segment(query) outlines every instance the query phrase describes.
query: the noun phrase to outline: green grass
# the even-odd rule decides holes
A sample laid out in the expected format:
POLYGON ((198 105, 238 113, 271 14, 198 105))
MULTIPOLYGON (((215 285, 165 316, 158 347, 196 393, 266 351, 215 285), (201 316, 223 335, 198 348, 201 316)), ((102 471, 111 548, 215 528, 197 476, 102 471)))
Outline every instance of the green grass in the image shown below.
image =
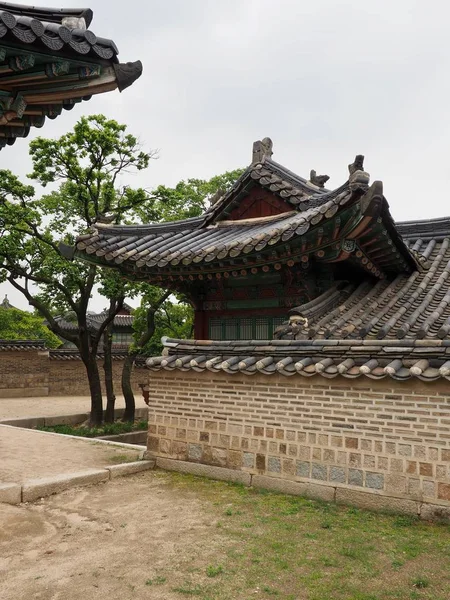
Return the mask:
POLYGON ((125 422, 116 422, 112 424, 105 424, 101 427, 97 428, 91 428, 80 425, 68 425, 38 426, 38 429, 42 431, 52 432, 61 434, 70 435, 93 438, 96 437, 114 435, 136 431, 148 430, 148 421, 140 420, 133 423, 125 422))
POLYGON ((374 513, 337 505, 178 474, 154 473, 158 477, 163 477, 182 494, 193 494, 204 506, 211 525, 210 540, 186 559, 166 570, 167 588, 179 598, 191 596, 204 600, 241 600, 279 598, 285 600, 425 600, 448 600, 450 596, 450 526, 424 522, 412 517, 374 513))

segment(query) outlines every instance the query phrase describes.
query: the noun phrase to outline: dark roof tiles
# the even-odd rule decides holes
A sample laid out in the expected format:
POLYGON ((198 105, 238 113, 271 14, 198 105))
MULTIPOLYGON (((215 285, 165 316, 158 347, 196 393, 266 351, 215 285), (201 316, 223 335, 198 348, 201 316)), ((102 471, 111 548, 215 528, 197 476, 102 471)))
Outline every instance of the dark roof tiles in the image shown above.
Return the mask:
POLYGON ((0 340, 0 352, 3 351, 43 351, 47 350, 45 343, 45 341, 39 340, 0 340))
POLYGON ((70 28, 64 24, 64 19, 72 17, 76 19, 83 19, 88 27, 92 19, 92 13, 89 9, 71 10, 58 10, 30 7, 6 3, 0 3, 0 39, 16 41, 26 44, 42 43, 42 45, 52 51, 72 51, 83 56, 90 54, 95 57, 107 60, 117 59, 118 49, 113 40, 97 37, 90 29, 70 28))
POLYGON ((129 260, 138 267, 163 267, 167 265, 185 265, 211 262, 216 259, 221 260, 226 257, 233 258, 243 254, 262 250, 267 246, 305 234, 309 228, 334 215, 338 207, 349 201, 353 193, 349 188, 337 194, 323 194, 321 206, 314 206, 303 212, 294 211, 277 215, 273 218, 263 218, 249 222, 219 222, 215 225, 199 227, 204 224, 201 219, 190 219, 166 226, 152 225, 138 227, 112 227, 98 223, 94 234, 81 236, 77 243, 77 250, 120 264, 129 260))
POLYGON ((250 356, 242 352, 242 347, 231 341, 213 341, 203 344, 193 340, 175 340, 166 338, 162 340, 169 353, 165 356, 148 358, 146 365, 151 370, 210 371, 214 372, 239 373, 250 375, 261 373, 268 375, 277 373, 286 376, 300 375, 306 377, 318 375, 328 378, 339 376, 354 378, 364 376, 374 379, 382 379, 388 377, 399 380, 414 378, 429 382, 443 377, 450 379, 450 360, 445 360, 445 351, 450 348, 450 341, 436 342, 431 348, 417 342, 412 342, 404 347, 396 347, 392 340, 381 343, 360 341, 360 346, 352 346, 349 340, 338 340, 339 355, 330 355, 329 340, 324 340, 321 347, 318 342, 313 348, 309 340, 294 340, 287 344, 279 341, 257 341, 250 356), (427 356, 430 350, 437 356, 427 356))

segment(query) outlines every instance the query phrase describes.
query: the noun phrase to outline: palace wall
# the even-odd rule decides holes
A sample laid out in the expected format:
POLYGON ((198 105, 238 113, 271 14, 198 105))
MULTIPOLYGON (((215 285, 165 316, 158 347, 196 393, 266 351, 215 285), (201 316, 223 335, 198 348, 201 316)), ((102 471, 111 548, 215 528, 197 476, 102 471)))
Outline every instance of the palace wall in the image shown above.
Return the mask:
POLYGON ((148 454, 158 457, 158 464, 164 468, 186 471, 239 481, 251 485, 372 508, 400 511, 428 518, 450 515, 450 390, 445 380, 428 384, 415 380, 399 382, 389 379, 376 381, 363 377, 351 381, 340 377, 333 379, 316 376, 310 377, 256 374, 252 375, 203 372, 157 371, 149 374, 150 403, 149 417, 148 454))
MULTIPOLYGON (((86 373, 83 363, 78 359, 63 360, 55 359, 50 359, 48 352, 38 351, 14 351, 0 351, 0 398, 48 396, 76 396, 89 395, 89 390, 86 373)), ((114 359, 113 364, 113 374, 116 393, 121 395, 121 375, 123 364, 123 359, 114 359)), ((132 378, 133 389, 139 391, 138 383, 147 380, 147 373, 138 367, 134 371, 132 378)), ((99 366, 102 376, 102 359, 99 359, 99 366)))

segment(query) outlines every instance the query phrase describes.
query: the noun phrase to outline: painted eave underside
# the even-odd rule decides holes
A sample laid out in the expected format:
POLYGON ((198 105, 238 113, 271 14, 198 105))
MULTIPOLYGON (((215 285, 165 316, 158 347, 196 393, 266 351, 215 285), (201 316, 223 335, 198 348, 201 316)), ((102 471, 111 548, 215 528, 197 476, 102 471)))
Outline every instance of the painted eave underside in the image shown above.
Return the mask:
POLYGON ((97 36, 89 27, 93 14, 90 9, 54 9, 33 7, 0 2, 0 149, 29 134, 31 127, 42 127, 46 118, 55 118, 64 110, 70 110, 79 102, 90 99, 93 95, 117 89, 124 89, 138 78, 142 72, 142 65, 139 61, 135 63, 119 64, 117 47, 113 40, 97 36), (68 27, 66 19, 73 19, 83 27, 77 28, 68 27))

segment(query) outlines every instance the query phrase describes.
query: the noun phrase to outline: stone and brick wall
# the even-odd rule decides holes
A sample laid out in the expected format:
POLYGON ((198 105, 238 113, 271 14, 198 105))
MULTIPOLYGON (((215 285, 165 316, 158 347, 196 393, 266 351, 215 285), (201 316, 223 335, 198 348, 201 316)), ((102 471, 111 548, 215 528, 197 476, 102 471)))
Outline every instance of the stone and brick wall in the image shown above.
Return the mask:
POLYGON ((17 397, 33 395, 37 396, 42 395, 48 395, 48 356, 46 352, 34 351, 2 351, 0 354, 0 398, 5 397, 17 397))
POLYGON ((253 376, 205 372, 158 371, 150 374, 150 397, 148 451, 158 457, 237 470, 250 474, 254 481, 277 488, 368 506, 372 508, 391 508, 424 515, 450 509, 450 389, 446 380, 428 384, 415 380, 400 382, 389 379, 376 381, 361 377, 351 381, 341 378, 329 380, 319 376, 308 378, 257 374, 253 376))
MULTIPOLYGON (((0 351, 0 398, 43 396, 78 396, 89 395, 89 388, 85 369, 83 363, 79 360, 50 360, 48 352, 36 351, 16 351, 0 351)), ((113 360, 113 372, 115 388, 119 395, 121 392, 121 375, 123 364, 123 360, 113 360)), ((148 374, 141 368, 136 368, 132 376, 132 382, 134 390, 139 391, 138 383, 145 381, 148 374)), ((102 369, 101 360, 98 367, 102 369)))

